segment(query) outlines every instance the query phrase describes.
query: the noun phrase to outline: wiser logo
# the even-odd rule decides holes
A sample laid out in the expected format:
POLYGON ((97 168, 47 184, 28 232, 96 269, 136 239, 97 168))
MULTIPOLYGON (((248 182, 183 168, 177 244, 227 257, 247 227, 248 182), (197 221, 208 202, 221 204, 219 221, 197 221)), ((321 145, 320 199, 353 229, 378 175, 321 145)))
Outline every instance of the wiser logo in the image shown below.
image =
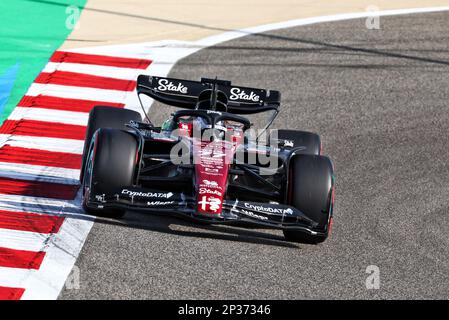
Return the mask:
POLYGON ((174 204, 174 201, 151 201, 146 203, 148 204, 146 205, 151 206, 164 206, 174 204))
POLYGON ((245 210, 241 210, 241 214, 242 213, 248 216, 261 220, 268 220, 268 217, 263 217, 265 216, 258 215, 250 211, 245 210))
POLYGON ((178 85, 172 84, 174 83, 166 79, 160 79, 158 83, 159 84, 158 89, 160 91, 166 92, 164 91, 176 92, 186 94, 187 92, 187 87, 183 86, 182 83, 178 83, 178 85))
POLYGON ((230 100, 244 100, 248 101, 259 102, 260 100, 260 96, 256 94, 252 91, 249 94, 244 91, 245 90, 241 90, 238 88, 233 88, 229 91, 231 92, 230 100))

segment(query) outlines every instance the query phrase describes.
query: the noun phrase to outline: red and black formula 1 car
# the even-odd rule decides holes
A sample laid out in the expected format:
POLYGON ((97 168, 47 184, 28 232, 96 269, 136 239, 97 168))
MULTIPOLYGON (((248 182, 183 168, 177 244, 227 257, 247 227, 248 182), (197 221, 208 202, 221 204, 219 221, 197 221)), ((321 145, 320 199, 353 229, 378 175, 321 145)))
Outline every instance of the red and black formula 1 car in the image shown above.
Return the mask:
POLYGON ((179 214, 197 221, 214 224, 223 223, 245 226, 253 225, 268 228, 282 229, 287 240, 310 243, 322 242, 328 237, 332 222, 334 187, 333 165, 329 158, 321 155, 321 142, 318 134, 293 130, 271 130, 267 139, 265 133, 279 112, 281 94, 277 91, 235 86, 229 81, 203 78, 200 82, 142 75, 137 80, 137 92, 139 96, 143 94, 165 104, 181 108, 177 111, 160 127, 153 125, 146 112, 144 122, 140 113, 130 110, 97 105, 90 113, 83 155, 83 163, 80 179, 83 191, 83 208, 90 214, 121 218, 127 209, 179 214), (270 115, 266 126, 257 134, 247 116, 265 111, 270 115))

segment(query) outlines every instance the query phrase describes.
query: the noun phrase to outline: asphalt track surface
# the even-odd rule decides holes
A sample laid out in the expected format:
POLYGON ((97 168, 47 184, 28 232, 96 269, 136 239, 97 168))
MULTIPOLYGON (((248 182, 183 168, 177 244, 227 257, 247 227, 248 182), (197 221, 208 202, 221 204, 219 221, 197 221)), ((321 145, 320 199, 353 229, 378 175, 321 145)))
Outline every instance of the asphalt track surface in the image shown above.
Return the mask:
POLYGON ((336 175, 336 196, 335 223, 332 236, 322 245, 302 245, 284 241, 281 232, 218 226, 198 226, 177 219, 129 212, 123 222, 101 219, 95 223, 76 265, 80 268, 80 290, 63 290, 60 299, 114 298, 135 299, 148 298, 161 299, 184 298, 210 299, 239 298, 274 298, 297 299, 306 298, 363 299, 396 298, 449 298, 449 209, 449 148, 449 13, 435 13, 381 18, 381 30, 367 30, 363 19, 298 27, 238 39, 203 50, 179 62, 170 75, 176 77, 196 79, 202 76, 216 76, 232 80, 236 84, 280 89, 283 94, 283 107, 274 127, 311 130, 321 134, 325 152, 334 160, 336 175), (380 268, 380 290, 367 290, 365 284, 369 264, 380 268))

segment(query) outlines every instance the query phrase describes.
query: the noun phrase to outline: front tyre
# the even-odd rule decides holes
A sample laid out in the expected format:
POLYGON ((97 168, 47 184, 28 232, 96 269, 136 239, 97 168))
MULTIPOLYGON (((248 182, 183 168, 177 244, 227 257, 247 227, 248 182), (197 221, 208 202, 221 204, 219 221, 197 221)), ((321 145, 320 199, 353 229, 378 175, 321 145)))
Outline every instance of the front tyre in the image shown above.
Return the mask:
POLYGON ((93 135, 99 128, 109 128, 126 130, 126 126, 130 121, 134 121, 138 122, 142 121, 141 115, 138 112, 131 110, 113 107, 103 106, 96 106, 90 111, 83 150, 82 163, 80 174, 80 182, 84 181, 83 180, 84 171, 86 159, 93 135))
POLYGON ((333 209, 334 184, 333 165, 329 158, 324 156, 295 154, 290 160, 289 167, 289 178, 287 199, 288 203, 302 212, 318 224, 312 231, 317 231, 319 234, 312 234, 304 231, 290 230, 284 230, 284 235, 287 240, 297 242, 317 244, 324 241, 328 236, 331 225, 333 209))
POLYGON ((138 148, 138 143, 136 137, 130 133, 125 131, 114 129, 104 128, 98 130, 94 136, 94 142, 86 160, 86 169, 83 181, 83 207, 87 213, 114 218, 121 218, 125 213, 125 209, 105 209, 96 207, 89 204, 90 201, 97 201, 106 195, 110 195, 116 192, 121 188, 133 185, 133 181, 136 164, 136 159, 138 148))

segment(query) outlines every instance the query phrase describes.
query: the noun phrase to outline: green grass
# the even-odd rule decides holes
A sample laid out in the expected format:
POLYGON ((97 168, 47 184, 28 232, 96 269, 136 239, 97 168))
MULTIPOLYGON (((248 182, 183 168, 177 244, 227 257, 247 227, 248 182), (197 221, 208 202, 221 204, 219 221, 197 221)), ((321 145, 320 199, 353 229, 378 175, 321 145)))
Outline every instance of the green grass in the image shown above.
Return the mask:
POLYGON ((66 10, 68 6, 74 5, 81 9, 85 6, 86 0, 0 0, 0 77, 12 67, 18 63, 18 71, 12 90, 0 116, 0 124, 4 121, 11 112, 37 76, 41 71, 54 51, 60 47, 72 30, 66 27, 66 20, 70 17, 66 10))

